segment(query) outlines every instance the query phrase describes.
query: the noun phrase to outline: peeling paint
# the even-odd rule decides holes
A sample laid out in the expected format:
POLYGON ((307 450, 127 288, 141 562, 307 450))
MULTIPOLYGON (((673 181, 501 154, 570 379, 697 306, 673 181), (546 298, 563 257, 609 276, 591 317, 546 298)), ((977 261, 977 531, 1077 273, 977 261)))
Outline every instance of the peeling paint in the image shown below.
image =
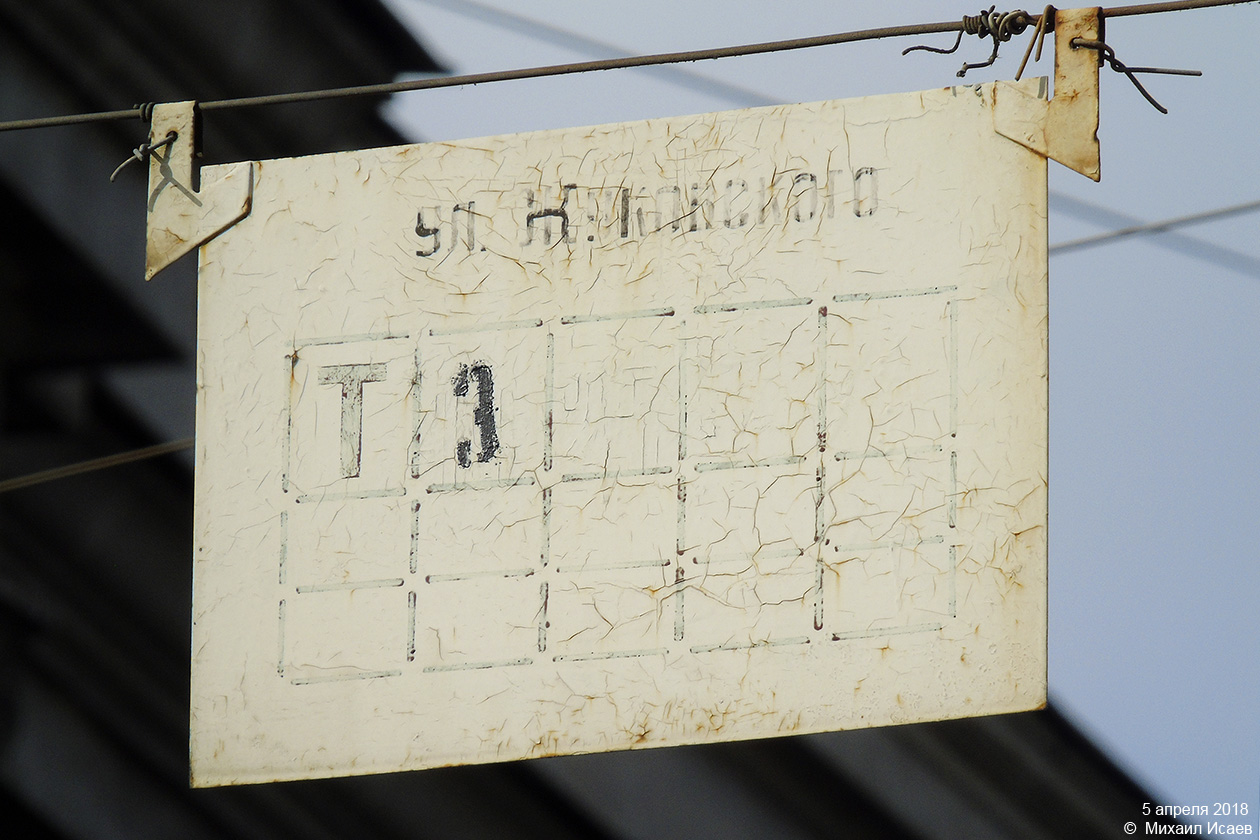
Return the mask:
POLYGON ((988 88, 971 97, 939 91, 322 156, 258 165, 251 215, 202 248, 191 755, 194 784, 210 785, 389 771, 539 756, 769 736, 1037 708, 1045 697, 1046 349, 1045 158, 994 133, 988 88))

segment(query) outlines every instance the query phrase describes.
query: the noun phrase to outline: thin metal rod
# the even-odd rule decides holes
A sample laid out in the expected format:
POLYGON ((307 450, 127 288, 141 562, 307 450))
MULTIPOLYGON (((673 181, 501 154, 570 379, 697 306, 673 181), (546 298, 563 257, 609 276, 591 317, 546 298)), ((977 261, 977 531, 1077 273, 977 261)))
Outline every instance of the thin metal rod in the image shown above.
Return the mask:
MULTIPOLYGON (((521 69, 378 84, 209 101, 199 103, 203 111, 318 101, 355 96, 381 96, 395 93, 608 70, 672 64, 760 54, 888 38, 963 31, 963 21, 954 21, 888 27, 729 47, 608 59, 521 69)), ((0 122, 0 132, 143 117, 146 109, 138 106, 124 110, 0 122)), ((1253 0, 1177 0, 1169 2, 1103 9, 1104 18, 1242 4, 1253 0)), ((1031 20, 1038 21, 1041 15, 1028 15, 1031 20)))
POLYGON ((961 24, 958 20, 937 23, 892 27, 711 49, 624 57, 448 77, 438 77, 383 84, 213 101, 201 103, 202 111, 311 101, 361 95, 373 95, 573 74, 615 69, 635 68, 752 55, 885 38, 940 33, 960 30, 961 24))
POLYGON ((1260 210, 1260 200, 1211 211, 1150 223, 1130 226, 1105 233, 1076 239, 1050 245, 1048 249, 1053 255, 1092 247, 1134 235, 1160 233, 1183 227, 1215 220, 1231 216, 1253 212, 1260 210))
POLYGON ((1229 5, 1241 5, 1246 2, 1250 2, 1254 0, 1178 0, 1178 2, 1164 2, 1143 4, 1104 9, 1103 13, 1106 18, 1131 16, 1172 11, 1179 11, 1229 5))
POLYGON ((116 454, 74 464, 0 481, 0 494, 19 489, 85 473, 109 468, 189 449, 194 446, 194 437, 184 439, 116 454))
POLYGON ((138 106, 132 109, 80 114, 16 120, 0 123, 0 131, 22 130, 99 122, 115 121, 129 119, 140 118, 142 113, 138 106))
MULTIPOLYGON (((509 10, 474 0, 412 0, 412 2, 436 8, 519 35, 523 35, 592 57, 625 57, 635 54, 617 45, 509 10)), ((783 100, 723 80, 688 67, 664 65, 644 70, 656 72, 670 83, 707 95, 728 99, 744 107, 779 105, 783 100)))

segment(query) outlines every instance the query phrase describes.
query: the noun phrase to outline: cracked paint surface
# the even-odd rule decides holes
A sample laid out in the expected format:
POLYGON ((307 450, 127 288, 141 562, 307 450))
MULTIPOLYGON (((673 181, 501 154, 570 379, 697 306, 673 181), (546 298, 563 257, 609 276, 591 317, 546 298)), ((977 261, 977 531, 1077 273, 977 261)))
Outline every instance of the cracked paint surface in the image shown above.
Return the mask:
POLYGON ((1046 161, 993 132, 989 85, 259 163, 252 215, 201 250, 196 534, 191 750, 194 785, 352 774, 878 725, 1037 708, 1045 702, 1046 358, 1046 161))

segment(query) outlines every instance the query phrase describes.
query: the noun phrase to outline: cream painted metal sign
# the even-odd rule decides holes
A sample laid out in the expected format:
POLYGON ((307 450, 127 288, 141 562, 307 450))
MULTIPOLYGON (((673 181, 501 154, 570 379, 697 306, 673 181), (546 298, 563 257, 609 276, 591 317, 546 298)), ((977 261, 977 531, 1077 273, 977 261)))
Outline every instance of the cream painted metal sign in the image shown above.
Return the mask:
POLYGON ((1046 696, 1046 159, 995 132, 993 85, 255 163, 251 214, 201 250, 196 532, 191 743, 195 785, 339 775, 860 727, 1037 708, 1046 696))

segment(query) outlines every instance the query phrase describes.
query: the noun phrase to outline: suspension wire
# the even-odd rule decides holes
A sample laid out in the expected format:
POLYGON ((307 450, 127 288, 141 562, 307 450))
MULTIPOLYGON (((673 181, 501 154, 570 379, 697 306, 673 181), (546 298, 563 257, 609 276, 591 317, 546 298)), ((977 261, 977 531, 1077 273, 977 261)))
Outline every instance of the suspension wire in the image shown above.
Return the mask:
POLYGON ((349 96, 372 95, 574 74, 605 70, 655 66, 752 55, 885 38, 955 31, 962 25, 959 21, 890 27, 728 47, 638 56, 631 56, 448 77, 437 77, 382 84, 223 100, 201 103, 202 111, 312 101, 349 96))
MULTIPOLYGON (((474 0, 409 0, 413 4, 421 4, 510 32, 597 57, 627 57, 634 54, 619 46, 509 10, 500 8, 474 0)), ((677 86, 707 95, 725 99, 742 107, 769 106, 782 104, 782 100, 680 65, 664 65, 646 70, 656 70, 658 77, 677 86)))
MULTIPOLYGON (((593 39, 579 33, 474 0, 411 0, 416 3, 436 7, 484 23, 528 35, 567 48, 623 56, 630 54, 617 45, 593 39)), ((1097 235, 1050 245, 1049 253, 1059 253, 1100 245, 1118 238, 1145 233, 1160 233, 1203 221, 1260 210, 1260 201, 1162 222, 1135 224, 1097 235)), ((750 107, 760 104, 772 104, 777 101, 751 89, 711 79, 678 66, 667 65, 660 68, 666 81, 676 85, 731 98, 741 107, 750 107), (713 90, 707 89, 710 82, 721 86, 713 90)), ((1026 63, 1038 41, 1035 35, 1024 58, 1026 63)))
MULTIPOLYGON (((1239 5, 1243 3, 1218 2, 1214 0, 1183 0, 1179 2, 1160 2, 1112 8, 1103 10, 1104 17, 1121 17, 1173 11, 1179 11, 1227 5, 1239 5)), ((1251 2, 1251 0, 1243 0, 1243 2, 1251 2)))
MULTIPOLYGON (((203 112, 209 111, 318 101, 356 96, 379 96, 403 92, 583 73, 605 70, 644 67, 753 55, 888 38, 964 31, 965 21, 953 21, 888 27, 728 47, 607 59, 455 76, 425 78, 398 82, 206 101, 199 104, 203 112)), ((151 112, 150 106, 136 106, 131 109, 0 122, 0 131, 20 130, 137 118, 146 119, 151 112)), ((1102 9, 1105 18, 1244 4, 1255 0, 1174 0, 1166 2, 1102 9)), ((1030 22, 1039 22, 1041 16, 1024 13, 1030 22)))
POLYGON ((133 450, 0 481, 0 494, 15 490, 69 477, 131 463, 193 448, 195 439, 190 437, 179 440, 133 450))
POLYGON ((1052 254, 1064 253, 1096 246, 1130 236, 1152 233, 1161 233, 1179 228, 1232 216, 1260 211, 1260 200, 1157 222, 1129 226, 1104 233, 1066 241, 1050 245, 1048 251, 1052 254))
MULTIPOLYGON (((410 81, 201 102, 202 111, 326 100, 354 96, 385 95, 393 93, 626 68, 656 66, 897 37, 965 31, 965 21, 945 22, 882 28, 714 49, 614 58, 514 70, 414 80, 410 81)), ((196 440, 190 437, 0 481, 0 494, 43 483, 192 449, 196 440)), ((1063 253, 1090 247, 1134 235, 1160 232, 1211 220, 1260 210, 1260 200, 1204 213, 1130 227, 1049 246, 1049 253, 1063 253)), ((0 122, 0 132, 140 118, 148 119, 152 111, 151 103, 122 110, 0 122)), ((1242 4, 1256 0, 1177 0, 1103 9, 1103 17, 1119 17, 1242 4)), ((1039 25, 1042 15, 1026 15, 1031 22, 1039 25)))
MULTIPOLYGON (((617 45, 596 40, 587 36, 507 10, 485 4, 479 0, 412 0, 412 2, 434 7, 494 26, 525 34, 567 48, 623 56, 630 54, 617 45)), ((1135 224, 1106 233, 1050 245, 1049 253, 1061 253, 1102 244, 1115 239, 1146 233, 1159 233, 1213 219, 1260 210, 1260 201, 1161 222, 1135 224)), ((772 104, 777 101, 751 89, 711 79, 678 66, 659 67, 666 81, 676 85, 731 98, 742 108, 762 104, 772 104), (709 89, 709 83, 720 85, 715 89, 709 89)), ((1038 41, 1035 35, 1024 58, 1026 63, 1038 41)), ((1150 68, 1128 68, 1132 70, 1145 70, 1150 68)))

